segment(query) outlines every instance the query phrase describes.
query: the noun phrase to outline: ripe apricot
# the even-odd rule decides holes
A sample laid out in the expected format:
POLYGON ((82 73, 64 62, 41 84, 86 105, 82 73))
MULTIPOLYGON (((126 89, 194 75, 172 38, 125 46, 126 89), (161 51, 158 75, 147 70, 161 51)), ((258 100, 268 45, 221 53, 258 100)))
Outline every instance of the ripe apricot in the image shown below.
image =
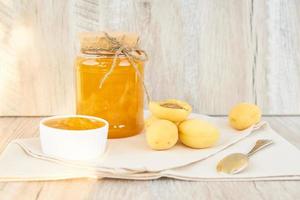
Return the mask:
POLYGON ((212 146, 215 145, 218 140, 220 136, 219 130, 216 127, 209 123, 205 121, 198 119, 192 119, 182 122, 179 126, 179 137, 181 142, 187 146, 193 148, 207 148, 212 146))
POLYGON ((146 128, 146 139, 148 144, 151 149, 158 150, 164 150, 168 149, 172 147, 177 143, 178 139, 178 131, 177 126, 173 123, 167 120, 156 120, 146 128))
POLYGON ((243 130, 248 128, 253 125, 257 123, 261 120, 261 111, 259 107, 254 104, 246 103, 241 103, 239 104, 238 104, 232 108, 229 114, 229 122, 231 126, 232 127, 238 130, 243 130))

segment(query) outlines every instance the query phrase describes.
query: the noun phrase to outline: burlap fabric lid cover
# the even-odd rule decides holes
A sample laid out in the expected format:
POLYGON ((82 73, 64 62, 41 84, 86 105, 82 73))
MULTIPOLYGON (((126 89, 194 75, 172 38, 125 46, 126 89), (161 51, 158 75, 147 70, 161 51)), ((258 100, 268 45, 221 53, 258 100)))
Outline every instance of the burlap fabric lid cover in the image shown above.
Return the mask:
POLYGON ((118 50, 121 46, 132 50, 138 50, 139 46, 139 38, 138 34, 129 32, 86 32, 80 34, 80 38, 81 50, 82 52, 97 51, 105 51, 114 52, 118 50))

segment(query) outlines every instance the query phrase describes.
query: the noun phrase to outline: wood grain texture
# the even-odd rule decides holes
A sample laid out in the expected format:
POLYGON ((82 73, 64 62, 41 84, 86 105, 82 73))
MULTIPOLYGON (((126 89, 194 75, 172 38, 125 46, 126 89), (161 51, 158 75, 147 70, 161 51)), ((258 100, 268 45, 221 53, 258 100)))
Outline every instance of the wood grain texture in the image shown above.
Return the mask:
MULTIPOLYGON (((0 200, 30 200, 34 199, 45 200, 49 199, 53 200, 70 199, 75 200, 100 199, 104 200, 119 199, 128 200, 135 199, 148 200, 157 199, 192 200, 197 199, 244 200, 263 199, 274 200, 272 199, 292 200, 299 199, 300 195, 300 181, 260 181, 238 182, 199 182, 183 181, 164 178, 158 180, 144 181, 133 181, 105 179, 100 180, 84 179, 61 181, 16 182, 0 182, 0 200)), ((7 144, 12 140, 18 138, 32 137, 37 135, 38 124, 41 118, 9 117, 2 117, 0 120, 0 152, 2 152, 7 144)), ((272 127, 286 139, 299 148, 300 148, 300 117, 265 117, 264 120, 269 122, 272 127)))
POLYGON ((72 113, 75 109, 73 61, 78 49, 77 34, 82 31, 120 30, 137 32, 141 35, 142 47, 148 52, 150 59, 146 67, 146 83, 153 99, 176 98, 186 100, 192 104, 195 112, 211 114, 227 114, 231 106, 242 101, 254 102, 260 106, 265 114, 300 114, 300 37, 298 33, 300 29, 300 3, 296 0, 230 0, 226 1, 212 0, 127 0, 72 0, 60 1, 16 0, 18 1, 0 0, 0 115, 46 115, 72 113))
POLYGON ((2 36, 0 44, 0 94, 1 100, 0 113, 3 115, 44 115, 72 112, 74 106, 73 71, 73 61, 74 55, 72 35, 70 25, 71 4, 67 1, 26 1, 18 0, 16 1, 2 1, 0 12, 4 17, 0 19, 0 24, 2 36))
POLYGON ((262 49, 264 55, 263 58, 264 62, 256 68, 256 89, 259 94, 266 94, 264 95, 258 95, 258 104, 262 105, 265 113, 274 114, 299 114, 300 106, 299 102, 300 100, 300 76, 300 54, 298 49, 300 45, 300 37, 299 33, 300 27, 300 1, 272 0, 266 1, 268 2, 258 1, 261 5, 267 9, 267 15, 261 14, 259 21, 266 24, 259 27, 260 33, 257 37, 264 41, 263 43, 267 43, 266 49, 262 49), (267 21, 262 19, 267 18, 267 21), (267 32, 264 34, 260 32, 267 32))

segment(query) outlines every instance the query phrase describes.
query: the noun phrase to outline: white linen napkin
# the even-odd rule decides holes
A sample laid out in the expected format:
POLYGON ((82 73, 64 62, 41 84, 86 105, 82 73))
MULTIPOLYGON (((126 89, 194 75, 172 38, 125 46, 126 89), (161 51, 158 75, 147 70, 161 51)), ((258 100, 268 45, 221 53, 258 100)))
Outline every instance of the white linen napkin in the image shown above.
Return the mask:
POLYGON ((189 149, 181 144, 177 144, 175 148, 165 151, 153 151, 148 148, 143 134, 130 138, 114 140, 109 140, 108 148, 106 154, 98 160, 88 163, 69 161, 47 156, 43 154, 40 148, 38 138, 17 140, 10 143, 0 158, 0 181, 25 180, 51 180, 75 178, 100 178, 104 177, 130 179, 143 180, 154 179, 162 177, 167 177, 186 180, 224 181, 231 180, 296 180, 300 179, 300 152, 272 130, 269 126, 262 128, 254 133, 250 134, 254 129, 260 127, 252 127, 242 132, 238 132, 230 128, 225 119, 206 117, 208 116, 193 115, 192 117, 204 118, 213 123, 220 128, 222 137, 218 145, 214 148, 202 150, 189 149), (230 153, 237 152, 246 152, 252 147, 256 140, 261 138, 274 140, 274 144, 251 157, 249 168, 242 173, 235 175, 228 175, 218 174, 215 169, 216 164, 221 158, 230 153))
POLYGON ((171 149, 164 151, 155 151, 149 148, 146 142, 145 135, 144 133, 128 138, 109 140, 105 154, 99 158, 88 162, 69 161, 55 157, 49 156, 44 154, 41 149, 39 140, 37 138, 18 140, 13 141, 18 144, 31 156, 52 161, 89 168, 104 170, 102 169, 119 169, 130 170, 136 172, 155 172, 178 167, 202 160, 219 152, 249 135, 253 130, 253 129, 261 127, 264 123, 263 122, 255 126, 242 131, 238 131, 231 128, 226 120, 196 114, 192 114, 191 118, 200 118, 210 122, 219 128, 221 137, 217 145, 211 148, 203 149, 192 149, 185 146, 179 142, 171 149))

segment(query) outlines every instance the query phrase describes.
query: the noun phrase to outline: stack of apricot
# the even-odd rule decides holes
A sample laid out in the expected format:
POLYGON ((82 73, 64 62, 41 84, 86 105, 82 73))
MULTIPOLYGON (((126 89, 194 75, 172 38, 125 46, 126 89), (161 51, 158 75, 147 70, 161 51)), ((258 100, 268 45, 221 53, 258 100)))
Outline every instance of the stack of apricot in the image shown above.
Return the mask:
MULTIPOLYGON (((147 143, 151 149, 158 150, 164 150, 169 149, 177 143, 178 139, 185 145, 191 148, 207 148, 215 145, 218 141, 220 137, 220 133, 219 129, 209 122, 199 119, 188 119, 189 116, 193 108, 186 102, 174 99, 169 99, 162 101, 149 103, 149 108, 151 115, 145 122, 147 143)), ((241 103, 232 108, 229 114, 229 122, 232 127, 238 130, 243 130, 259 122, 261 118, 261 111, 256 105, 247 103, 241 103)))

